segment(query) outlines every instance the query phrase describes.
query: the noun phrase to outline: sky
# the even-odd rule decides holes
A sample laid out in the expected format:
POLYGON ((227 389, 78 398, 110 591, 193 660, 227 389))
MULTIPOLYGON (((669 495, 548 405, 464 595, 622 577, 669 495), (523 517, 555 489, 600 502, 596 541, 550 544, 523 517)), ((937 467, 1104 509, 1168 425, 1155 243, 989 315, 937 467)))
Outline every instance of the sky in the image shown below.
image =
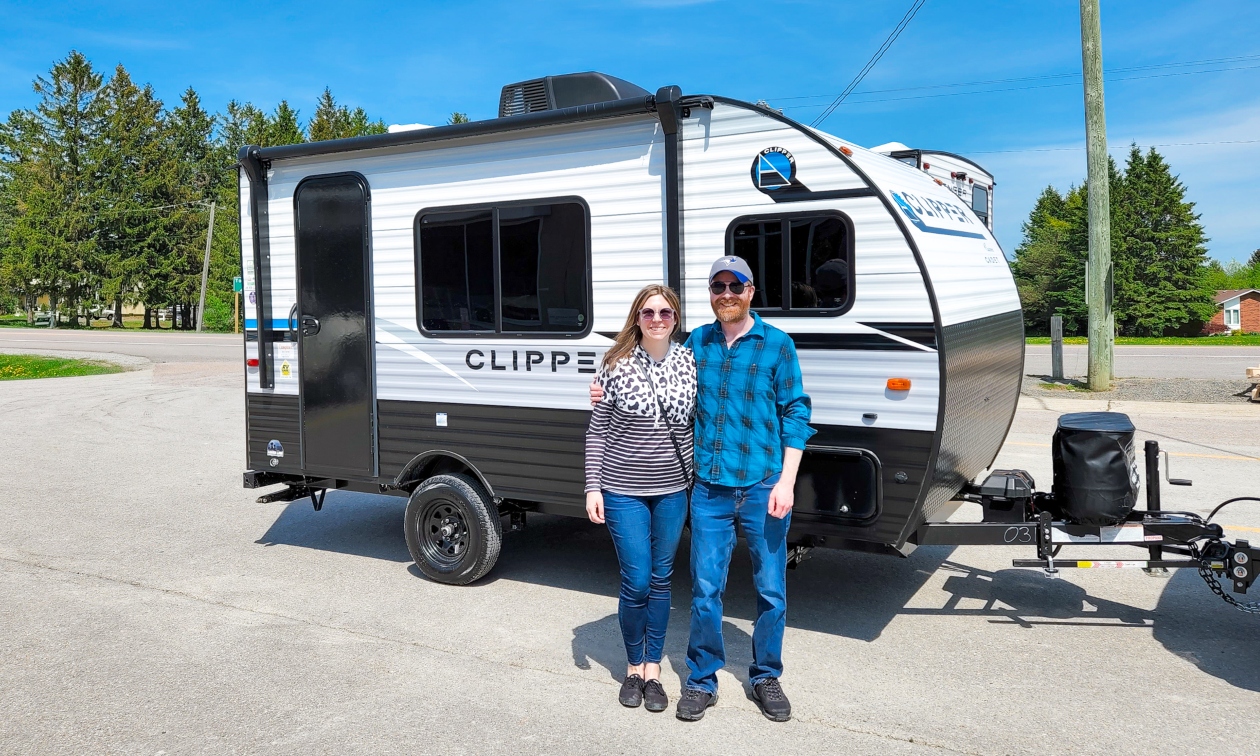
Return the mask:
MULTIPOLYGON (((283 98, 308 118, 325 86, 340 102, 392 123, 444 123, 453 110, 476 119, 494 118, 502 85, 545 75, 597 69, 649 89, 676 83, 686 92, 765 101, 808 124, 853 80, 913 3, 909 0, 750 2, 738 0, 613 0, 410 2, 141 3, 0 2, 0 115, 36 104, 30 83, 75 48, 108 73, 120 64, 170 105, 191 85, 212 111, 235 99, 271 110, 283 98)), ((867 147, 891 141, 967 155, 995 175, 995 232, 1007 255, 1013 254, 1033 201, 1048 184, 1063 192, 1086 176, 1078 0, 928 0, 899 38, 821 128, 867 147)), ((1249 177, 1260 160, 1260 8, 1254 0, 1101 0, 1108 141, 1114 157, 1122 162, 1131 143, 1157 147, 1180 177, 1205 227, 1210 255, 1223 262, 1246 259, 1260 244, 1259 189, 1249 177)))

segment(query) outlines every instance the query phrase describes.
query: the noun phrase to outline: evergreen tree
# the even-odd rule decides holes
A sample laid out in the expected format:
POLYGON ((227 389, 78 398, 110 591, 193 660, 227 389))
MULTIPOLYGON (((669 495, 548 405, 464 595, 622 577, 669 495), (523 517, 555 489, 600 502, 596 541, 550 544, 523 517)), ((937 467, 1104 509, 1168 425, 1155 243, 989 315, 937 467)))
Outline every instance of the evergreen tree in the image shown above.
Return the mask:
POLYGON ((20 250, 21 268, 33 271, 39 294, 48 295, 51 312, 67 311, 76 326, 82 301, 89 295, 93 281, 93 256, 94 239, 91 210, 94 170, 91 160, 101 121, 101 101, 99 95, 103 80, 83 54, 73 50, 65 59, 54 64, 48 76, 37 77, 32 88, 41 97, 36 109, 12 116, 6 129, 7 151, 16 150, 16 163, 5 170, 13 179, 9 187, 18 211, 10 227, 10 242, 20 250))
POLYGON ((1123 288, 1117 291, 1117 326, 1120 333, 1143 336, 1161 335, 1210 318, 1214 309, 1207 277, 1206 237, 1190 202, 1185 202, 1185 188, 1172 173, 1163 158, 1152 148, 1144 155, 1134 144, 1129 154, 1122 190, 1121 227, 1113 229, 1113 248, 1123 267, 1123 288))
POLYGON ((461 124, 470 122, 469 118, 465 113, 459 112, 453 112, 447 122, 448 125, 461 124))
POLYGON ((1260 249, 1256 249, 1251 255, 1248 261, 1247 266, 1255 268, 1260 268, 1260 249))
POLYGON ((274 146, 305 143, 306 139, 298 119, 298 111, 293 110, 285 100, 281 100, 273 114, 267 118, 264 139, 255 143, 261 146, 274 146))
POLYGON ((122 304, 136 300, 141 285, 161 272, 154 259, 154 248, 161 245, 167 231, 162 212, 151 209, 169 204, 173 198, 169 190, 174 178, 165 171, 167 156, 161 125, 162 105, 150 86, 138 87, 120 64, 101 94, 102 117, 99 138, 94 147, 93 162, 96 167, 96 183, 93 201, 97 273, 100 282, 99 295, 103 302, 113 305, 115 327, 122 327, 122 304))
POLYGON ((1026 222, 1022 226, 1023 238, 1015 253, 1012 269, 1023 306, 1026 329, 1034 333, 1048 333, 1050 316, 1055 314, 1055 303, 1049 294, 1063 266, 1067 228, 1065 200, 1051 185, 1043 190, 1026 222))
POLYGON ((383 121, 370 122, 365 110, 360 107, 351 112, 346 106, 337 105, 330 89, 326 87, 317 104, 315 114, 308 125, 308 133, 312 142, 361 136, 384 133, 388 130, 383 121))

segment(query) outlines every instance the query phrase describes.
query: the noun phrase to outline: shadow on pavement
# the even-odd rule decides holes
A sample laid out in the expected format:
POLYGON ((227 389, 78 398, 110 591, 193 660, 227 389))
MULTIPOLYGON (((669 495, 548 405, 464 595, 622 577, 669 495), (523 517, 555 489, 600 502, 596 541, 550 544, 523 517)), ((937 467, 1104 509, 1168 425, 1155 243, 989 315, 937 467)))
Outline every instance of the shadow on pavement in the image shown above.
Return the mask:
MULTIPOLYGON (((1260 692, 1260 654, 1257 650, 1257 641, 1260 637, 1260 616, 1246 614, 1228 605, 1209 590, 1195 570, 1182 569, 1174 571, 1157 605, 1154 638, 1172 653, 1192 663, 1201 671, 1242 689, 1260 692)), ((1256 596, 1230 594, 1241 601, 1256 601, 1256 596)))
POLYGON ((321 511, 314 511, 310 500, 305 498, 287 504, 267 531, 256 543, 267 546, 279 544, 296 546, 404 563, 412 562, 403 531, 403 520, 406 498, 378 496, 341 491, 329 491, 321 511))
MULTIPOLYGON (((1070 580, 1047 580, 1039 571, 1024 569, 983 570, 949 560, 951 547, 921 547, 906 559, 816 548, 800 569, 789 571, 789 627, 873 642, 896 616, 973 616, 989 622, 1027 628, 1046 624, 1148 628, 1165 648, 1209 674, 1246 690, 1260 691, 1260 655, 1254 652, 1260 618, 1236 611, 1211 593, 1193 570, 1175 570, 1153 611, 1095 597, 1070 580), (941 586, 946 598, 938 607, 907 606, 929 578, 939 571, 948 574, 941 586)), ((505 534, 503 550, 494 571, 469 589, 508 580, 616 597, 619 585, 618 563, 606 528, 573 518, 532 515, 524 532, 505 534)), ((258 543, 292 545, 406 564, 411 573, 423 580, 411 561, 402 530, 405 499, 332 490, 321 512, 314 512, 308 499, 288 504, 258 543)), ((575 628, 572 643, 575 664, 586 669, 592 662, 604 666, 617 681, 624 675, 624 652, 615 614, 575 628)), ((686 533, 675 563, 671 619, 666 641, 666 661, 683 680, 690 597, 689 548, 686 533)), ((724 616, 751 622, 757 614, 748 553, 741 544, 733 557, 724 604, 724 616)), ((752 641, 745 631, 728 622, 724 627, 730 671, 746 683, 752 641)))

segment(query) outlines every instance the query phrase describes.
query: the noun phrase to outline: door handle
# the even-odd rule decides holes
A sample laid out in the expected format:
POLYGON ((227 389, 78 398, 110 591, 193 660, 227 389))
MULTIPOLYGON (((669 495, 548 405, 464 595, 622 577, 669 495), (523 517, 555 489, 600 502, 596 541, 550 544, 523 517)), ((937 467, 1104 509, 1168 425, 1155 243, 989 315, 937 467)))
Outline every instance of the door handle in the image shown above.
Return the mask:
POLYGON ((302 316, 301 321, 301 334, 304 336, 312 336, 320 332, 320 324, 318 320, 311 316, 302 316))

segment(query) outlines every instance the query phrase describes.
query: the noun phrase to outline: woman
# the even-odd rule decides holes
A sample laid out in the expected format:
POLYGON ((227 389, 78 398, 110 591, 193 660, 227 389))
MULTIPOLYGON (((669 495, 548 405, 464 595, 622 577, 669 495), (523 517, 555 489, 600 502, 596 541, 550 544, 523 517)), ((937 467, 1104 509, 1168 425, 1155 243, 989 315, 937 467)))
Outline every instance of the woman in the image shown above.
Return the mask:
POLYGON ((637 294, 625 324, 605 356, 595 381, 604 388, 604 398, 593 410, 586 438, 586 509, 591 522, 608 524, 620 565, 621 579, 618 617, 627 655, 627 674, 619 694, 620 703, 630 708, 644 704, 649 711, 661 712, 669 703, 659 678, 666 627, 669 619, 673 562, 687 511, 692 468, 692 419, 696 394, 696 368, 692 352, 672 339, 679 329, 679 299, 672 289, 661 285, 648 285, 637 294))

